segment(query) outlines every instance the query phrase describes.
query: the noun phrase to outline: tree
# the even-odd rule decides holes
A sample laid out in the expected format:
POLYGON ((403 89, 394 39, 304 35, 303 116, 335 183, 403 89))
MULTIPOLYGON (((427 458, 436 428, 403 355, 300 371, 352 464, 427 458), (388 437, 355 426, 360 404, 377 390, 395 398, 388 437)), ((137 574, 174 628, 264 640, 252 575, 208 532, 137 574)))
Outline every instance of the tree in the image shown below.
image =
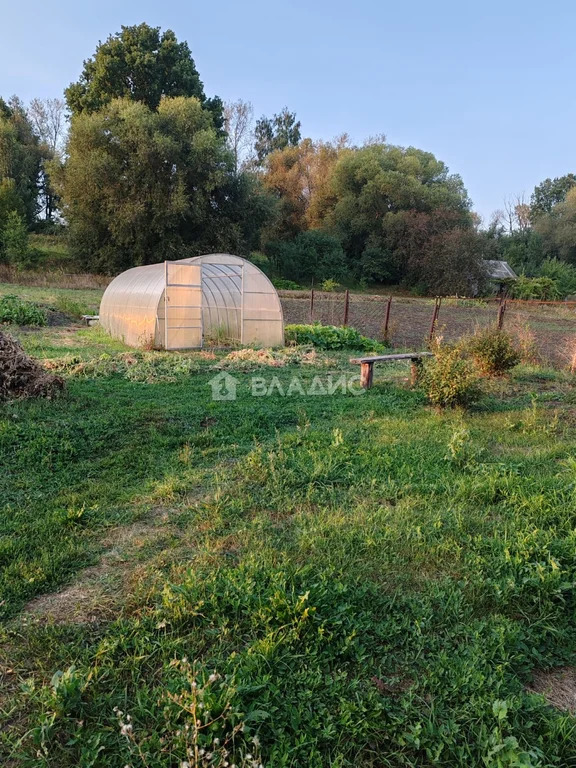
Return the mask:
POLYGON ((531 228, 531 213, 529 204, 525 200, 524 194, 518 195, 514 198, 509 198, 504 201, 504 209, 495 211, 493 215, 493 225, 504 227, 510 235, 516 232, 525 233, 531 228))
POLYGON ((232 161, 224 140, 215 128, 210 114, 197 98, 163 98, 156 111, 144 104, 125 99, 113 101, 95 113, 84 112, 72 118, 66 164, 60 166, 56 175, 58 190, 62 196, 64 213, 69 223, 72 252, 83 267, 96 271, 115 272, 131 266, 194 255, 219 246, 225 239, 226 229, 221 206, 227 195, 219 193, 229 184, 232 175, 232 161))
POLYGON ((247 151, 253 139, 252 123, 253 117, 253 105, 240 99, 235 102, 229 102, 224 105, 224 126, 228 139, 228 145, 234 157, 234 165, 236 172, 244 165, 247 151))
POLYGON ((45 154, 35 133, 32 125, 20 100, 14 97, 7 103, 0 98, 0 183, 5 182, 10 186, 19 201, 17 206, 12 206, 23 215, 28 226, 34 222, 38 209, 39 178, 42 159, 45 154))
POLYGON ((8 215, 11 211, 15 211, 22 216, 25 215, 25 208, 22 200, 18 194, 14 179, 10 178, 4 178, 0 180, 0 230, 2 229, 8 215))
POLYGON ((326 279, 342 280, 347 276, 347 269, 345 256, 339 241, 335 237, 319 231, 301 232, 297 237, 290 241, 275 241, 266 245, 266 252, 277 273, 288 279, 303 283, 320 282, 326 279))
POLYGON ((65 110, 67 105, 64 100, 57 98, 49 98, 45 99, 33 98, 30 103, 27 112, 28 117, 40 141, 46 145, 52 156, 62 153, 65 142, 67 129, 65 110))
POLYGON ((301 125, 300 121, 296 121, 296 114, 289 112, 286 106, 282 111, 271 118, 262 117, 256 121, 255 132, 255 143, 254 147, 258 161, 261 165, 264 160, 271 152, 291 146, 297 146, 301 139, 300 129, 301 125))
POLYGON ((152 110, 158 110, 162 97, 196 97, 213 115, 217 130, 222 128, 222 102, 218 97, 206 99, 201 80, 187 43, 179 43, 171 29, 161 33, 160 29, 143 23, 135 26, 122 26, 121 32, 110 36, 104 43, 100 42, 93 57, 85 61, 83 71, 78 82, 71 84, 65 92, 68 108, 73 115, 98 111, 116 98, 125 98, 143 103, 152 110))
POLYGON ((332 199, 330 184, 333 169, 340 152, 343 148, 343 142, 336 143, 314 142, 310 139, 304 139, 295 147, 290 146, 273 152, 267 157, 265 170, 261 177, 264 185, 280 202, 280 215, 273 228, 267 234, 267 238, 272 240, 294 238, 299 232, 320 227, 332 199))
POLYGON ((441 295, 475 295, 482 292, 488 281, 483 259, 484 252, 482 236, 472 227, 451 226, 450 218, 441 215, 416 214, 427 218, 426 230, 420 249, 414 250, 408 263, 407 280, 411 285, 418 286, 423 293, 441 295))
POLYGON ((568 192, 576 183, 576 175, 570 173, 564 176, 552 179, 548 178, 540 184, 536 186, 532 195, 530 206, 531 216, 533 220, 544 214, 549 214, 557 204, 562 203, 566 198, 568 192))
POLYGON ((46 220, 52 220, 57 203, 57 199, 52 186, 48 169, 48 161, 61 156, 64 150, 67 131, 67 125, 65 116, 66 104, 62 99, 55 98, 51 99, 41 99, 35 98, 30 103, 27 111, 28 117, 45 149, 41 169, 39 184, 39 195, 46 220))
POLYGON ((534 230, 542 239, 544 255, 576 264, 576 187, 571 187, 566 194, 565 200, 554 205, 549 213, 540 215, 535 219, 534 230))
POLYGON ((352 272, 357 276, 372 280, 398 281, 407 278, 414 279, 413 256, 434 233, 430 228, 430 221, 441 221, 443 230, 473 228, 473 222, 470 213, 470 202, 460 176, 449 174, 448 168, 431 154, 417 149, 374 143, 362 148, 342 152, 333 169, 331 187, 333 197, 324 217, 323 226, 341 240, 352 272))
POLYGON ((12 210, 7 215, 1 230, 0 231, 0 241, 1 249, 6 259, 10 262, 22 263, 25 259, 28 251, 28 230, 25 220, 16 210, 12 210))

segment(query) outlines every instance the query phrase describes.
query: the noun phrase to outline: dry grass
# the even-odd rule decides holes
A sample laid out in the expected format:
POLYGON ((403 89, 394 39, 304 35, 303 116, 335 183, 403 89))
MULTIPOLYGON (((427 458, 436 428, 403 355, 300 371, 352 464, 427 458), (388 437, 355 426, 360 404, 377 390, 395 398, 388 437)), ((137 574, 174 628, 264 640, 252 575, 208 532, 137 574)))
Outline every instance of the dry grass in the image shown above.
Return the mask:
POLYGON ((530 691, 544 695, 550 704, 558 709, 576 714, 576 668, 572 667, 564 667, 551 670, 535 672, 532 684, 529 688, 530 691))
POLYGON ((0 282, 26 286, 47 287, 66 289, 105 289, 113 278, 105 276, 92 274, 68 273, 62 270, 41 271, 29 270, 19 270, 9 265, 0 265, 0 282))

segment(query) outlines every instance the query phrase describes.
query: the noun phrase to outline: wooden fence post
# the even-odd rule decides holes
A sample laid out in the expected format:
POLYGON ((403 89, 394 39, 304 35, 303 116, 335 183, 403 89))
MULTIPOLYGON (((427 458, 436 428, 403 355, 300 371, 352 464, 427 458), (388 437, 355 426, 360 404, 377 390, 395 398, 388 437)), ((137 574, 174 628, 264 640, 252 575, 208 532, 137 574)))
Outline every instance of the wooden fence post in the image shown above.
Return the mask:
POLYGON ((383 331, 384 341, 389 341, 389 322, 392 299, 392 295, 388 298, 386 310, 384 327, 383 331))
POLYGON ((497 326, 498 330, 502 330, 504 323, 504 317, 506 309, 506 300, 501 297, 499 303, 497 319, 497 326))
POLYGON ((346 326, 348 325, 349 311, 349 291, 350 290, 346 289, 345 297, 344 310, 344 318, 343 325, 346 326))
POLYGON ((313 323, 314 311, 314 290, 312 287, 310 297, 310 321, 311 325, 313 323))
POLYGON ((430 328, 429 339, 430 343, 434 337, 434 333, 438 317, 441 304, 441 297, 436 297, 433 315, 431 324, 430 328))

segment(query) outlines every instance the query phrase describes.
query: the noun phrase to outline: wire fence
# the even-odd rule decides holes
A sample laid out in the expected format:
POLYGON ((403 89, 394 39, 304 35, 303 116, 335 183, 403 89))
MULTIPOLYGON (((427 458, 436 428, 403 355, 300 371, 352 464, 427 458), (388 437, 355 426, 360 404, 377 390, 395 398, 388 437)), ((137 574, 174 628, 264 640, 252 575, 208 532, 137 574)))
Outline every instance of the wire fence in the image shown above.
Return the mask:
POLYGON ((483 327, 495 326, 504 328, 516 338, 525 358, 558 366, 571 365, 576 352, 576 302, 544 302, 494 299, 464 299, 458 298, 426 299, 343 293, 328 293, 316 291, 279 291, 286 324, 304 324, 316 322, 332 325, 349 325, 365 335, 380 340, 387 340, 395 348, 411 350, 422 349, 434 335, 440 336, 447 341, 454 341, 483 327))

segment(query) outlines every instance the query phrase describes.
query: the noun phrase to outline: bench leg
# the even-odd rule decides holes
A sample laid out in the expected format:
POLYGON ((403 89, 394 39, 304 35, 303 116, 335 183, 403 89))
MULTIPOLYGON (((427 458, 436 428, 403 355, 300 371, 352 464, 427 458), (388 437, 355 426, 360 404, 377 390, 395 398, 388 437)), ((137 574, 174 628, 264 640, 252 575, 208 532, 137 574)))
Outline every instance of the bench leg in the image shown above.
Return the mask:
POLYGON ((372 387, 373 379, 373 363, 361 363, 360 378, 360 383, 363 388, 368 389, 372 387))
POLYGON ((415 387, 417 385, 421 375, 422 369, 422 358, 411 358, 411 378, 410 380, 411 386, 415 387))

